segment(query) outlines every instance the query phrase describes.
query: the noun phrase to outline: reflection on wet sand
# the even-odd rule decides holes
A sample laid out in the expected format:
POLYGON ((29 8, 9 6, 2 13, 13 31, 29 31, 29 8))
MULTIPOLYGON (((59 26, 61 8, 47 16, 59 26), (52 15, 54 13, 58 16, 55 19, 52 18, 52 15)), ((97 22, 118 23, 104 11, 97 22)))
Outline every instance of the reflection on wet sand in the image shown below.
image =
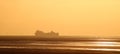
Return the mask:
MULTIPOLYGON (((108 52, 112 52, 110 51, 115 52, 120 52, 120 42, 112 41, 113 42, 109 41, 0 41, 0 50, 5 49, 17 49, 30 50, 38 50, 39 53, 39 50, 54 50, 52 51, 61 50, 59 51, 64 50, 64 52, 71 51, 75 51, 79 52, 84 51, 93 51, 97 52, 95 51, 99 52, 97 51, 102 52, 100 51, 108 52), (66 50, 68 51, 65 51, 66 50)), ((22 50, 19 51, 21 52, 22 50)))

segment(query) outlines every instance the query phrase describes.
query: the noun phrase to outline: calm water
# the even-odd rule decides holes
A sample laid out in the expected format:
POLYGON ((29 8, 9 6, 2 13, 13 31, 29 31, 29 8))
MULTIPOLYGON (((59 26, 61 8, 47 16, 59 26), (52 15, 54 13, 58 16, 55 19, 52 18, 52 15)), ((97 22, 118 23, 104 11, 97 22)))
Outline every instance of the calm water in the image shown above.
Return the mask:
POLYGON ((38 48, 36 49, 43 48, 58 49, 62 49, 63 47, 63 49, 80 50, 78 49, 83 50, 103 50, 112 51, 110 50, 120 51, 119 49, 120 47, 120 42, 111 41, 113 42, 107 41, 0 41, 0 48, 38 48))
POLYGON ((12 49, 10 48, 15 49, 47 49, 62 50, 84 50, 99 51, 111 51, 120 52, 120 42, 114 41, 0 41, 0 48, 3 49, 12 49))

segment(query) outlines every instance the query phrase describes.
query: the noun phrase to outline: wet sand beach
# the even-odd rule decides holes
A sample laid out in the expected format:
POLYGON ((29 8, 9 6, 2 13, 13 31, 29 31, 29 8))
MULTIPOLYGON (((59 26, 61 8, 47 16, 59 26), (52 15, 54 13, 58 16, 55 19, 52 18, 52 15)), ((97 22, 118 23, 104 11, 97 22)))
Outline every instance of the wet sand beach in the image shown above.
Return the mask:
POLYGON ((120 42, 116 41, 107 41, 109 40, 105 41, 100 41, 100 40, 98 41, 0 41, 0 53, 3 54, 120 54, 120 42))

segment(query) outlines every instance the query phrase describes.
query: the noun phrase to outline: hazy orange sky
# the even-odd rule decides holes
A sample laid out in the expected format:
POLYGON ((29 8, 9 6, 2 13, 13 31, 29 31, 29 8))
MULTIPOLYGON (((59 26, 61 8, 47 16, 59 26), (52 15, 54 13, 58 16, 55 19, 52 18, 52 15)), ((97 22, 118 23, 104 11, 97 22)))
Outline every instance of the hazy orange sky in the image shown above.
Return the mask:
POLYGON ((0 35, 32 35, 37 30, 41 30, 47 32, 53 30, 60 33, 62 35, 82 35, 99 36, 120 36, 120 0, 0 0, 0 35))

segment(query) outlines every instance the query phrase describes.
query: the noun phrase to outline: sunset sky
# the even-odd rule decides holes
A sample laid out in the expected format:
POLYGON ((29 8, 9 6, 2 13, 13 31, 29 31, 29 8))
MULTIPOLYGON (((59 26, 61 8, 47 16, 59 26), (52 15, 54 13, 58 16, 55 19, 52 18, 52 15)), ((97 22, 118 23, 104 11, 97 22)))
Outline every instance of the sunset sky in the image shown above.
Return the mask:
POLYGON ((88 36, 102 36, 100 37, 107 36, 120 36, 120 0, 0 0, 0 35, 33 35, 36 30, 40 30, 43 31, 48 32, 52 30, 58 32, 62 35, 71 35, 88 36))

